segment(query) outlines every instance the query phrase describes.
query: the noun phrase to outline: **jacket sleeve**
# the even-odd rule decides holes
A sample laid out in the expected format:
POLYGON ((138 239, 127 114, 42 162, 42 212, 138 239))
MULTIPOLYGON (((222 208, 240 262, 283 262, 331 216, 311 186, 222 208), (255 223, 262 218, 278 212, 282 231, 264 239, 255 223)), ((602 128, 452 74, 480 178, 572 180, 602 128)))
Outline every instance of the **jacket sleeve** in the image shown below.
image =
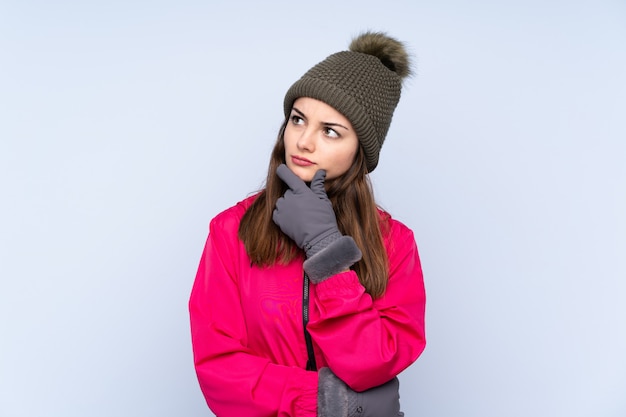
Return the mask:
POLYGON ((354 271, 343 272, 315 285, 314 306, 316 313, 307 326, 313 340, 330 369, 353 390, 360 392, 387 382, 413 363, 425 348, 425 291, 421 266, 417 248, 412 232, 402 224, 396 222, 392 228, 391 241, 388 245, 390 272, 386 293, 375 301, 366 292, 354 271))
POLYGON ((238 248, 236 226, 226 227, 216 218, 212 221, 209 234, 190 296, 189 307, 195 368, 202 392, 211 410, 219 417, 240 416, 295 416, 312 417, 316 415, 318 373, 297 368, 277 365, 247 349, 247 334, 245 321, 242 311, 237 282, 238 248), (230 229, 230 234, 224 229, 230 229))

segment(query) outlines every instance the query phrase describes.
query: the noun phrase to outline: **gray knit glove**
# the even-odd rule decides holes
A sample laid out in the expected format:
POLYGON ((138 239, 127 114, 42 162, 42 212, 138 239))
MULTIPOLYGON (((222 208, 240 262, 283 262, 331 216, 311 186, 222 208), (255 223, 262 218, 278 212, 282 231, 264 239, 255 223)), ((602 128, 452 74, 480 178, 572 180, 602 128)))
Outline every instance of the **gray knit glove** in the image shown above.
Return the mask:
POLYGON ((400 411, 399 394, 399 381, 397 377, 380 386, 358 393, 350 389, 346 384, 333 374, 329 368, 321 368, 319 372, 318 393, 318 417, 400 417, 405 415, 400 411))
POLYGON ((307 259, 304 264, 304 268, 311 280, 316 283, 347 269, 361 258, 361 252, 352 238, 348 236, 342 236, 338 228, 335 214, 332 205, 325 191, 324 182, 326 174, 324 170, 317 170, 309 187, 284 164, 277 167, 277 174, 289 188, 282 197, 277 200, 273 215, 273 220, 285 234, 291 238, 306 253, 307 259))

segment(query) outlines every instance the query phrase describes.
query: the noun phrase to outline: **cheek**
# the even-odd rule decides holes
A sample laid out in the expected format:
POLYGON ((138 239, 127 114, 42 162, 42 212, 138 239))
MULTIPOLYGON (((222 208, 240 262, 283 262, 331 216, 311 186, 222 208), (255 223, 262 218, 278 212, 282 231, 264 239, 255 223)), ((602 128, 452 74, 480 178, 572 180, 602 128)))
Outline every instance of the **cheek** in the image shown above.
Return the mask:
POLYGON ((283 144, 286 149, 291 146, 290 145, 292 141, 291 140, 291 136, 292 136, 288 129, 289 128, 286 128, 283 134, 283 144))
POLYGON ((341 158, 342 166, 347 170, 355 161, 358 148, 358 143, 355 139, 355 143, 346 144, 346 145, 341 153, 341 158))
POLYGON ((341 166, 345 169, 346 169, 350 166, 351 166, 354 160, 354 153, 350 152, 348 152, 341 156, 340 162, 340 166, 341 166))
POLYGON ((333 168, 328 174, 333 178, 338 177, 346 173, 354 163, 356 156, 356 150, 347 149, 346 151, 336 155, 332 164, 333 168))

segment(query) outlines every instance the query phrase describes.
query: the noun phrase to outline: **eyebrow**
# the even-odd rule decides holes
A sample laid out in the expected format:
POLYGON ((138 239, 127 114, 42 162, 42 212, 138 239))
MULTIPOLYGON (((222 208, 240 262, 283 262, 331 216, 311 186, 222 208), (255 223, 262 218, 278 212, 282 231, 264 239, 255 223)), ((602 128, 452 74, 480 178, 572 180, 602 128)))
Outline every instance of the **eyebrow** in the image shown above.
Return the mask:
MULTIPOLYGON (((326 122, 322 122, 325 126, 336 127, 340 127, 348 131, 350 130, 349 128, 343 125, 338 123, 326 122)), ((297 108, 296 107, 292 107, 292 110, 299 114, 301 117, 306 118, 305 114, 297 108)))

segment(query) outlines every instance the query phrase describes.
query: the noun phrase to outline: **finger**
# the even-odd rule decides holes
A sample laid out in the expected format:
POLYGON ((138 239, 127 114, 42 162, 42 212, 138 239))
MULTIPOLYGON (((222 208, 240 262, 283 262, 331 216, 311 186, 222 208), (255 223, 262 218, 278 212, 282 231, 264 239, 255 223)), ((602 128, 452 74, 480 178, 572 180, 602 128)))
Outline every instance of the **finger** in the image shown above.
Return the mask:
POLYGON ((281 164, 277 169, 276 173, 281 180, 292 190, 301 192, 306 190, 307 188, 306 184, 288 168, 285 164, 281 164))
POLYGON ((281 206, 285 198, 281 197, 276 201, 275 207, 272 214, 272 218, 274 222, 278 224, 278 221, 277 221, 280 215, 281 209, 280 211, 280 206, 281 206))
POLYGON ((283 203, 284 199, 284 197, 279 197, 281 198, 278 198, 275 204, 275 211, 280 209, 280 207, 283 203))
POLYGON ((312 180, 310 185, 310 189, 317 195, 321 197, 327 197, 326 193, 324 183, 326 175, 326 171, 320 168, 315 174, 312 180))

